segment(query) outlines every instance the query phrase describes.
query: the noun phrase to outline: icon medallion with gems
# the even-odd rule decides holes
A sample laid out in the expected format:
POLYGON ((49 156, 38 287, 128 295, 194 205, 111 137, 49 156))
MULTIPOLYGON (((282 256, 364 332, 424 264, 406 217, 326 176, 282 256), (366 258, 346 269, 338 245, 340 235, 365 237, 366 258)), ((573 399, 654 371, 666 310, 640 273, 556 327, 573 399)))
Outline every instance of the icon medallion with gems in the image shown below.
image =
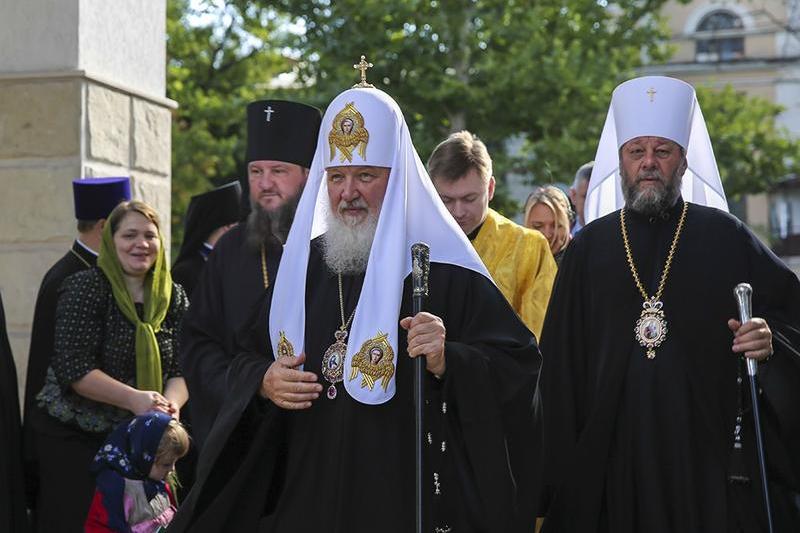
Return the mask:
POLYGON ((659 347, 666 337, 667 331, 667 322, 664 315, 663 309, 663 303, 652 298, 647 300, 643 303, 643 309, 639 319, 636 324, 635 329, 636 338, 642 347, 647 349, 647 358, 651 359, 655 358, 655 348, 659 347))
POLYGON ((344 363, 347 351, 347 346, 345 342, 348 334, 346 330, 339 329, 335 333, 336 342, 329 346, 323 356, 321 369, 323 376, 330 384, 326 394, 328 398, 332 400, 336 398, 337 394, 336 383, 343 381, 344 363))

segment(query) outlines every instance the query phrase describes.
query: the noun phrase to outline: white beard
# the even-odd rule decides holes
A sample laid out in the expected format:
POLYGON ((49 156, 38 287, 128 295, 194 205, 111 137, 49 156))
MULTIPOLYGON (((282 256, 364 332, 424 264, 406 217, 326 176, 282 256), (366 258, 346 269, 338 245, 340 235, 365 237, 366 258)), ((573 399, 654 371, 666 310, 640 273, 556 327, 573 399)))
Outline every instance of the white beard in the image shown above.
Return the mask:
POLYGON ((369 214, 366 219, 356 225, 350 225, 330 209, 326 210, 327 232, 322 236, 323 258, 329 269, 335 273, 347 275, 365 273, 378 221, 377 215, 369 214))

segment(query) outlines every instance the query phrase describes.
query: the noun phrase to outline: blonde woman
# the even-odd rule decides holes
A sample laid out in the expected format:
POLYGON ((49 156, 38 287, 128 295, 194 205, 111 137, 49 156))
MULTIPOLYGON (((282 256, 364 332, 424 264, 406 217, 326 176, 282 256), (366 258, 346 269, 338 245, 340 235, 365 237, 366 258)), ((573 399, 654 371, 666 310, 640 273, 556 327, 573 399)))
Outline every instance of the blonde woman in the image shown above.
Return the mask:
POLYGON ((524 225, 529 228, 534 229, 542 233, 548 241, 556 263, 560 264, 561 258, 571 238, 570 229, 570 222, 572 210, 567 195, 555 186, 544 186, 536 189, 530 194, 525 204, 524 217, 524 225))

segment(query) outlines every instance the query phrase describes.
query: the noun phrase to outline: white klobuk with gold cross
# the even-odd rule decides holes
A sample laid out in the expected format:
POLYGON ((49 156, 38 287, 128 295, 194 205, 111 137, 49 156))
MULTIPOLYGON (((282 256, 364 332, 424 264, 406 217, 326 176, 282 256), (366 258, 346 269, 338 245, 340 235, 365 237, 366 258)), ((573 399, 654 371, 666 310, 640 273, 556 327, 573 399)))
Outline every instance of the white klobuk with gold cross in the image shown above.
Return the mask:
POLYGON ((429 243, 431 262, 448 263, 471 269, 491 279, 478 255, 442 203, 413 145, 402 112, 390 96, 374 88, 360 86, 340 93, 330 104, 323 119, 315 155, 277 273, 271 308, 281 312, 271 313, 269 330, 275 356, 291 351, 296 355, 304 351, 306 277, 311 240, 326 232, 326 211, 329 205, 324 169, 334 166, 378 166, 391 168, 360 296, 348 338, 343 381, 347 393, 361 403, 373 405, 385 403, 393 397, 398 386, 413 386, 396 382, 398 357, 407 357, 406 346, 398 346, 398 324, 404 280, 411 270, 410 246, 418 241, 429 243))
POLYGON ((637 137, 646 136, 662 137, 676 142, 686 151, 688 167, 682 179, 681 196, 686 201, 729 211, 705 121, 692 86, 678 79, 659 76, 647 76, 633 79, 620 84, 614 91, 604 127, 601 136, 587 193, 584 216, 587 223, 619 209, 624 205, 619 168, 619 150, 625 142, 637 137))

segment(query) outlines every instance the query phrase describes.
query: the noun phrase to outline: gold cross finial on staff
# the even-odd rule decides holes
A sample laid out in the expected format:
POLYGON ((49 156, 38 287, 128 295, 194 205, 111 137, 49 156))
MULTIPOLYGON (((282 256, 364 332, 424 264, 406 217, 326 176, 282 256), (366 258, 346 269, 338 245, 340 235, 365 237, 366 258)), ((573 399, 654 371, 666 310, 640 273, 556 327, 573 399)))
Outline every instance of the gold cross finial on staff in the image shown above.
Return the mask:
POLYGON ((361 81, 353 86, 353 88, 374 88, 374 85, 367 83, 366 78, 366 73, 367 69, 373 67, 372 63, 367 62, 365 56, 361 55, 359 64, 353 64, 354 69, 360 70, 361 74, 361 81))
POLYGON ((657 92, 654 88, 650 87, 646 92, 646 95, 647 93, 652 103, 654 101, 654 97, 657 92))

